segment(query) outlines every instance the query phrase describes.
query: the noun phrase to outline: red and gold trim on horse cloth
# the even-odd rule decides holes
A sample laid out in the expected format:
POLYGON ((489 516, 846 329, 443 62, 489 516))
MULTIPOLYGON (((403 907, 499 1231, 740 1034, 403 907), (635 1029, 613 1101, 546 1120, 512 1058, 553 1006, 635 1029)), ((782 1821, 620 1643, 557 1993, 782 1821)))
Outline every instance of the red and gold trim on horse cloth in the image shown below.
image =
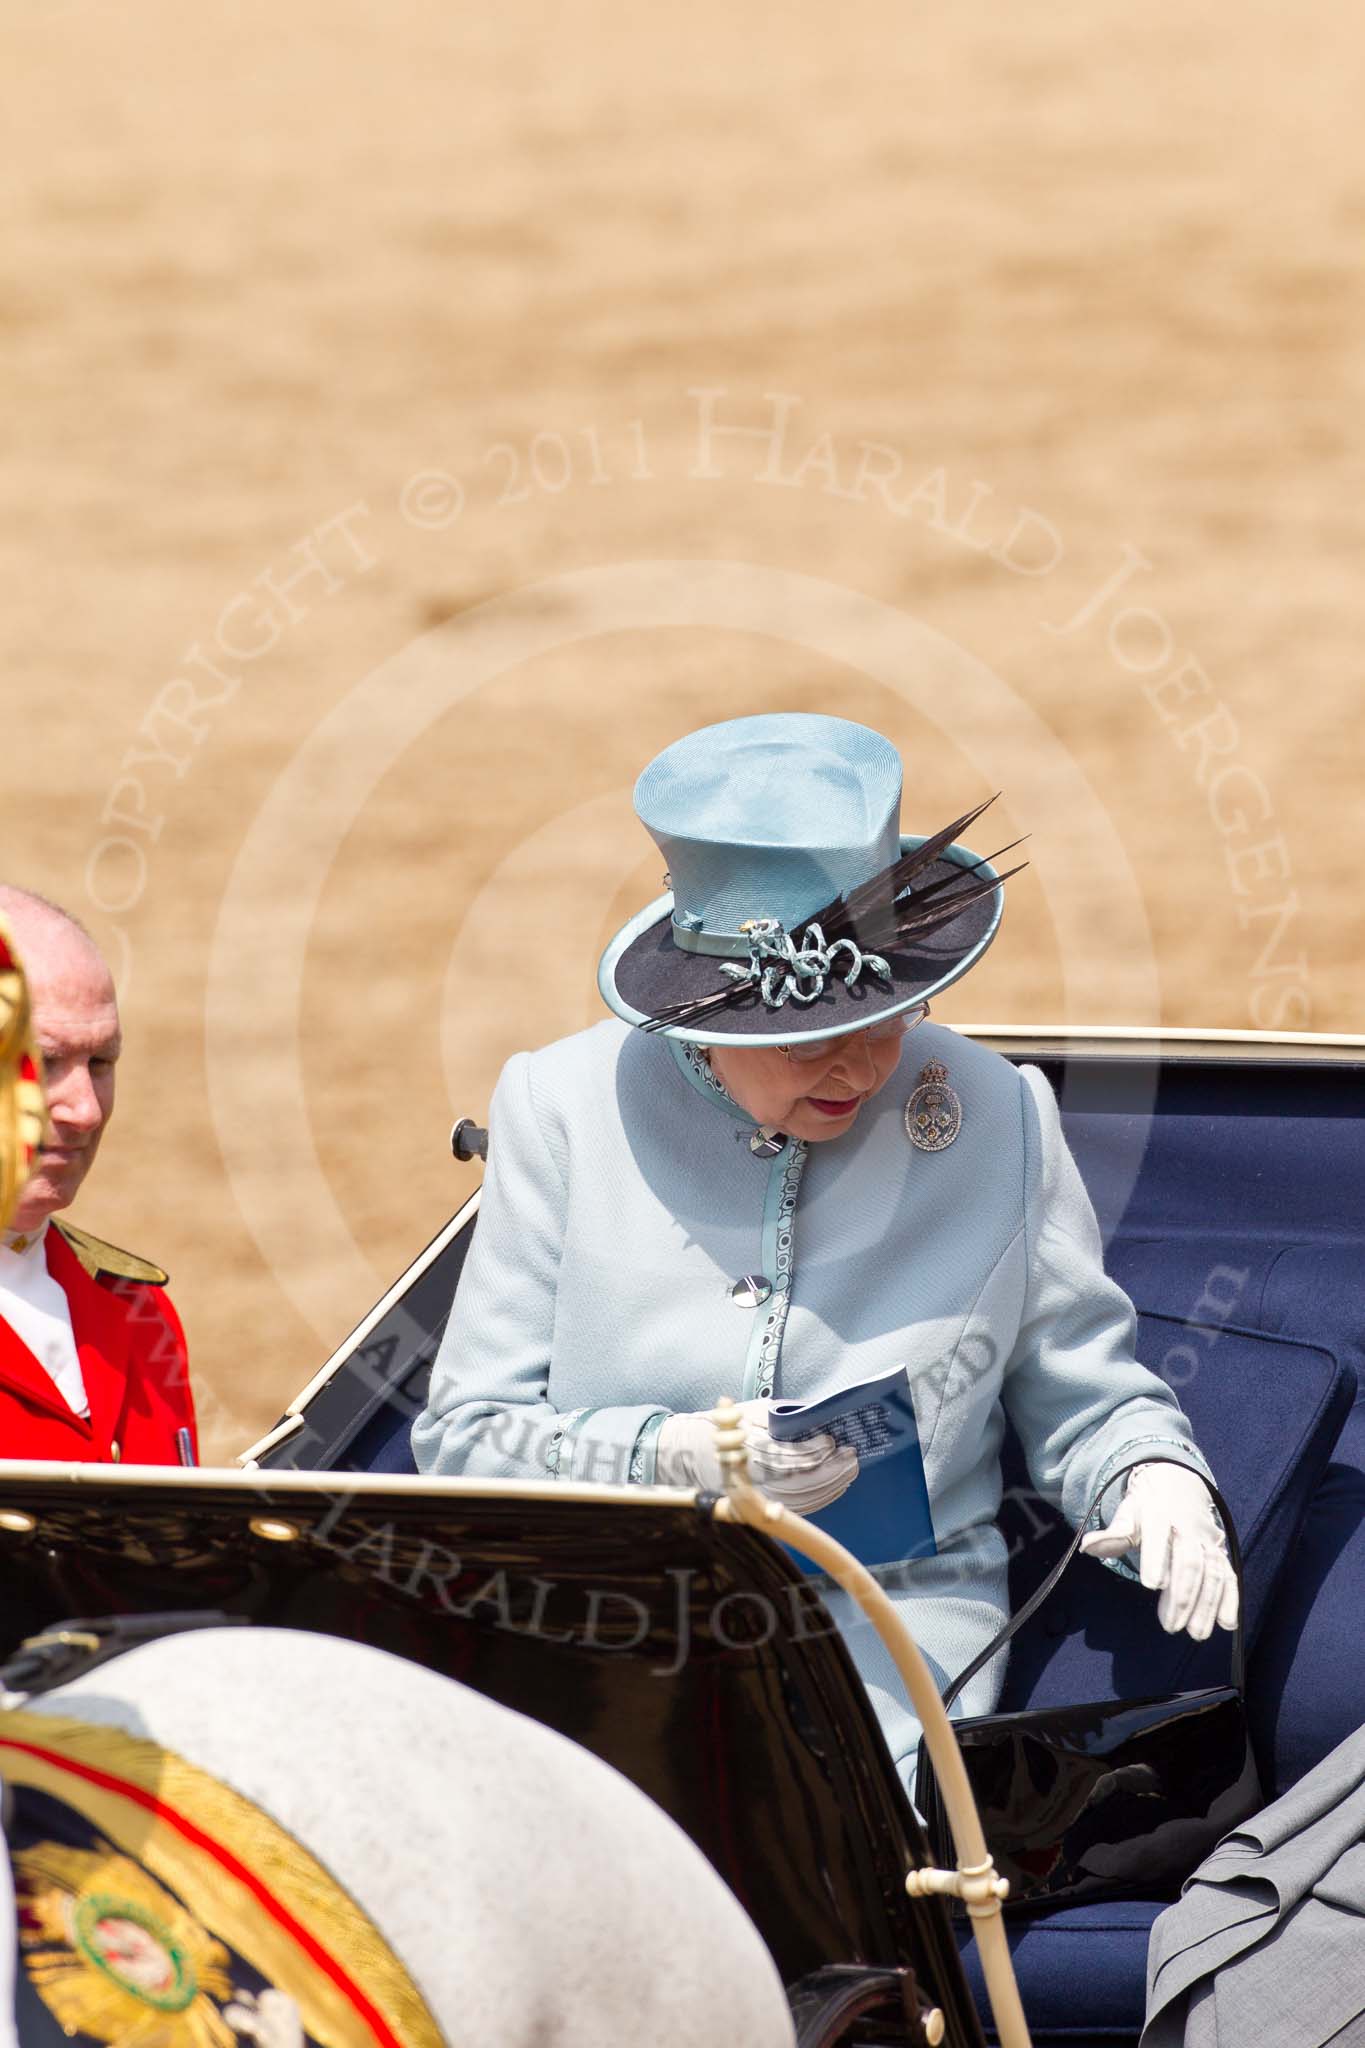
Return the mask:
POLYGON ((295 1838, 251 1801, 183 1758, 116 1728, 20 1710, 0 1716, 0 1779, 59 1803, 89 1830, 80 1844, 31 1838, 12 1847, 24 1966, 35 1989, 66 2033, 125 2048, 233 2048, 244 2024, 250 2038, 265 2039, 253 2015, 293 2003, 299 2034, 323 2048, 444 2048, 443 2036, 403 1965, 360 1906, 295 1838), (232 1980, 233 1956, 240 1957, 265 1989, 243 1989, 232 1980))

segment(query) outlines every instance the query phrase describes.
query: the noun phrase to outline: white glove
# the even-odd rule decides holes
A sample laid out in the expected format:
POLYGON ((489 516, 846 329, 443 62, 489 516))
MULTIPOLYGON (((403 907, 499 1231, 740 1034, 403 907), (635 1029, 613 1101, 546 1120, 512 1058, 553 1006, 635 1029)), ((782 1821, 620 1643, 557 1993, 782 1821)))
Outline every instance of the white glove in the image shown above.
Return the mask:
POLYGON ((1151 1589, 1162 1588, 1157 1617, 1168 1632, 1186 1630, 1196 1640, 1205 1640, 1216 1624, 1231 1631, 1238 1618, 1238 1586, 1208 1489, 1196 1471, 1171 1463, 1137 1465, 1131 1473, 1122 1503, 1106 1528, 1084 1536, 1080 1548, 1087 1555, 1112 1558, 1130 1549, 1140 1550, 1140 1583, 1151 1589))
POLYGON ((265 1988, 258 1998, 248 1990, 234 1990, 232 2002, 224 2008, 223 2015, 237 2038, 256 2042, 259 2048, 304 2048, 305 2038, 299 2010, 293 1999, 273 1988, 265 1988))
MULTIPOLYGON (((750 1478, 766 1495, 802 1515, 826 1507, 842 1494, 858 1474, 858 1458, 853 1448, 836 1445, 829 1433, 819 1432, 791 1444, 773 1440, 767 1429, 768 1401, 752 1400, 738 1404, 748 1456, 750 1478)), ((671 1416, 661 1425, 656 1442, 656 1472, 659 1482, 714 1492, 724 1492, 715 1426, 708 1414, 684 1413, 671 1416)))

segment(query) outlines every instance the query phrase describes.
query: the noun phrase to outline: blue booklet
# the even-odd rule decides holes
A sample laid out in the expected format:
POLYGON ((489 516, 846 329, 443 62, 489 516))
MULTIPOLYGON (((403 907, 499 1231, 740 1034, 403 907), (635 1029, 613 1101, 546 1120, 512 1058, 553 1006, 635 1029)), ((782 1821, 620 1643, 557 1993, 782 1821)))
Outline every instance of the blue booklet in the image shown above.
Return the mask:
MULTIPOLYGON (((869 1567, 937 1554, 925 1476, 907 1369, 902 1366, 880 1377, 806 1403, 778 1400, 770 1404, 768 1428, 774 1440, 791 1442, 822 1430, 859 1454, 859 1476, 838 1500, 807 1517, 869 1567)), ((819 1568, 795 1551, 790 1552, 804 1571, 813 1575, 819 1568)))

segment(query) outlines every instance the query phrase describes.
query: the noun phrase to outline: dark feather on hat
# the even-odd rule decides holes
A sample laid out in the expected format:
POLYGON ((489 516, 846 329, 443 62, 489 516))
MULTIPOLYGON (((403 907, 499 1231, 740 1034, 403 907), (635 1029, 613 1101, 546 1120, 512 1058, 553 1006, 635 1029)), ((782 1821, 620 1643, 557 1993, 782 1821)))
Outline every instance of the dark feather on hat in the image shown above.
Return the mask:
MULTIPOLYGON (((818 925, 828 948, 841 939, 853 941, 863 952, 886 951, 922 938, 955 920, 966 908, 997 889, 1027 863, 998 874, 983 875, 980 870, 1023 842, 1018 839, 989 857, 964 865, 915 891, 913 884, 997 798, 993 796, 951 823, 865 883, 837 897, 791 931, 790 938, 798 948, 811 926, 818 925)), ((674 1026, 688 1026, 754 996, 754 983, 734 980, 703 996, 664 1007, 640 1028, 647 1032, 674 1026)))

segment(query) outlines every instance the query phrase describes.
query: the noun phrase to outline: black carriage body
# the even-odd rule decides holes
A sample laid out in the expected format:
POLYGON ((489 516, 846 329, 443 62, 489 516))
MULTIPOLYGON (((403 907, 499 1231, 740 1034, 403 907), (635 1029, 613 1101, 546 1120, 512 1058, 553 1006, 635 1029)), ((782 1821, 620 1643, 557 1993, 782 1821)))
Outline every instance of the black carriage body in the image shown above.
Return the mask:
MULTIPOLYGON (((922 2001, 944 2012, 947 2042, 970 2048, 981 2039, 945 1912, 907 1899, 904 1873, 928 1853, 843 1644, 812 1589, 778 1545, 712 1515, 712 1503, 669 1492, 276 1473, 229 1474, 11 1464, 0 1468, 0 1545, 6 1593, 1 1651, 11 1658, 23 1639, 77 1617, 215 1610, 262 1625, 326 1632, 392 1652, 464 1683, 580 1742, 627 1775, 689 1832, 754 1919, 790 1987, 837 1963, 913 1971, 922 2001)), ((879 2024, 879 2039, 920 2040, 918 2028, 879 2024)), ((435 1786, 459 1758, 425 1758, 435 1786)))

